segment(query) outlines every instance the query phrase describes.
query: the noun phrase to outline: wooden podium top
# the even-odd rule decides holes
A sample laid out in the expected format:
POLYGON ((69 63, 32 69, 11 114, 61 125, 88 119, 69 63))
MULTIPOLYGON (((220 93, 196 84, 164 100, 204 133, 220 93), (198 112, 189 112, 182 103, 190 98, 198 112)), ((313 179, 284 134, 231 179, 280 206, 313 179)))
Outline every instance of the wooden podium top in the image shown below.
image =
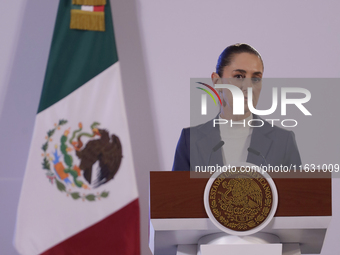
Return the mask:
MULTIPOLYGON (((204 178, 190 178, 190 172, 165 172, 150 172, 150 203, 151 219, 180 218, 208 218, 204 206, 203 197, 205 186, 208 180, 204 178)), ((279 178, 274 179, 278 192, 278 206, 275 216, 332 216, 331 195, 331 178, 323 178, 317 179, 313 178, 303 179, 286 179, 279 178)))

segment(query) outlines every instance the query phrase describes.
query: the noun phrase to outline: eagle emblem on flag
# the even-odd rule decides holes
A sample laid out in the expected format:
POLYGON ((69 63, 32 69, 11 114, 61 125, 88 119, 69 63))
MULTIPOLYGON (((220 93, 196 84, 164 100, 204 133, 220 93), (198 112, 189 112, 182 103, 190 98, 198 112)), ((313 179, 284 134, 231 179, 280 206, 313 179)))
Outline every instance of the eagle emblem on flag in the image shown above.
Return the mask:
POLYGON ((52 184, 56 183, 56 187, 62 192, 66 192, 67 196, 71 196, 75 200, 80 199, 90 201, 94 201, 108 197, 109 193, 105 191, 94 193, 92 191, 112 180, 117 172, 120 166, 122 158, 122 148, 120 140, 114 133, 110 136, 108 130, 97 128, 101 123, 93 122, 88 131, 84 130, 82 123, 80 122, 77 129, 71 130, 71 127, 65 127, 67 120, 61 120, 54 124, 54 128, 48 131, 45 137, 46 141, 42 146, 43 154, 42 168, 46 171, 46 176, 52 184), (54 140, 55 136, 58 139, 54 140))

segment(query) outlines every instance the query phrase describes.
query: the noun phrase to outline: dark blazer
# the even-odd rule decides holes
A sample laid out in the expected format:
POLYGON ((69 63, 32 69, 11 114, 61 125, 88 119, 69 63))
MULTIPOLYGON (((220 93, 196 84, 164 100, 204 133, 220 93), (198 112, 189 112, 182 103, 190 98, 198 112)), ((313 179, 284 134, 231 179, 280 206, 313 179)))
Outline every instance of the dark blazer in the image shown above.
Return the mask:
MULTIPOLYGON (((175 154, 173 167, 172 171, 187 171, 194 170, 196 166, 205 166, 208 164, 209 156, 213 148, 221 141, 219 125, 213 126, 213 120, 208 122, 194 127, 183 129, 179 140, 177 146, 175 154)), ((265 124, 261 127, 254 127, 251 137, 250 147, 260 152, 265 158, 268 164, 272 166, 280 166, 301 165, 301 160, 293 132, 274 126, 263 120, 265 124)), ((210 161, 209 165, 215 165, 223 166, 222 150, 220 149, 211 155, 210 161)), ((265 165, 263 158, 252 153, 248 152, 247 162, 260 166, 261 164, 265 165)), ((254 120, 256 118, 261 119, 257 116, 253 115, 254 120)))

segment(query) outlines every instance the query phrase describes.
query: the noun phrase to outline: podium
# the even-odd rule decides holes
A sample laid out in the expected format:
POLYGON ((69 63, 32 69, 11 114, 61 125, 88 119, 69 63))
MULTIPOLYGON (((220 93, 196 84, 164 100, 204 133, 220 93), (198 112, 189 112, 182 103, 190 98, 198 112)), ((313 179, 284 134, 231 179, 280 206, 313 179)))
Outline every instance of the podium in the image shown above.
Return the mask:
MULTIPOLYGON (((150 172, 150 216, 149 247, 154 255, 186 255, 197 254, 197 245, 201 238, 208 235, 222 233, 209 219, 205 211, 203 197, 205 186, 208 181, 208 178, 190 178, 190 172, 150 172)), ((322 248, 327 229, 330 223, 332 214, 331 195, 331 178, 288 179, 278 178, 274 180, 278 193, 278 206, 273 219, 259 234, 271 234, 278 237, 282 246, 282 254, 286 255, 305 254, 319 254, 322 248)))

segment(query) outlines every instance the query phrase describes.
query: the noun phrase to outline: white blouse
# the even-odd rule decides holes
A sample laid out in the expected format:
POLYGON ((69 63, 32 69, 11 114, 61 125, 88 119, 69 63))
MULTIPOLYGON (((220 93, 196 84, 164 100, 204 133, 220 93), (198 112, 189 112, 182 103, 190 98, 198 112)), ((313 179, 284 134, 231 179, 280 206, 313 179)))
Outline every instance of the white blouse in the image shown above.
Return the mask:
MULTIPOLYGON (((227 124, 219 124, 221 138, 225 143, 222 148, 222 153, 224 165, 235 165, 240 162, 246 162, 248 152, 247 150, 250 145, 252 130, 253 132, 253 128, 249 127, 248 121, 252 119, 252 115, 243 120, 237 121, 228 120, 227 124)), ((221 116, 218 117, 222 120, 221 116)))

